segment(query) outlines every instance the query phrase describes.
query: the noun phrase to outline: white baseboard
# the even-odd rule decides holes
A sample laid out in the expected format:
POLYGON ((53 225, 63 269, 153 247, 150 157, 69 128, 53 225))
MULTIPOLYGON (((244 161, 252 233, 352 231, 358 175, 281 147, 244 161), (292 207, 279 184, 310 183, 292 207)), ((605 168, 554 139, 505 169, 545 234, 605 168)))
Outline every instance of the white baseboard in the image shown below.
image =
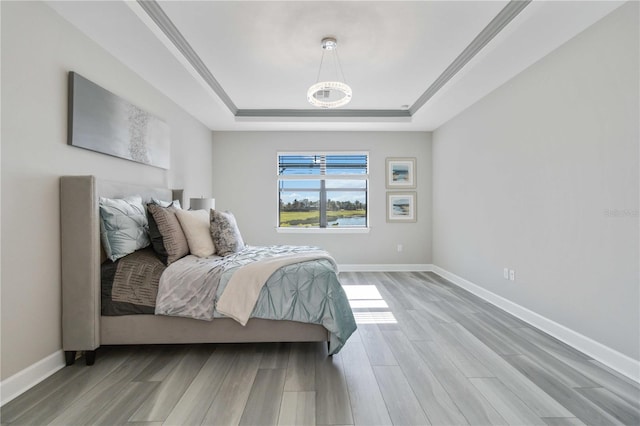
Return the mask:
POLYGON ((0 405, 7 403, 61 369, 65 366, 65 359, 63 350, 59 350, 30 366, 22 370, 8 378, 0 382, 0 405))
POLYGON ((456 285, 495 305, 552 336, 584 353, 636 382, 640 383, 640 362, 575 331, 538 314, 520 305, 508 300, 444 269, 434 265, 432 271, 456 285))
POLYGON ((414 272, 412 271, 424 272, 433 270, 433 264, 342 264, 337 266, 340 272, 414 272))

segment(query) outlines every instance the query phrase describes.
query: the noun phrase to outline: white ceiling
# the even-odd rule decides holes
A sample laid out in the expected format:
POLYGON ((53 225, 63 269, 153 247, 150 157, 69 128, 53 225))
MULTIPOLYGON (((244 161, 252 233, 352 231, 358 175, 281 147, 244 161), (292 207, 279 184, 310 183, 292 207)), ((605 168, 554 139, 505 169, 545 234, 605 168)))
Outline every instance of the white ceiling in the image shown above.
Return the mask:
POLYGON ((456 58, 509 2, 502 1, 324 1, 157 1, 160 7, 228 97, 225 102, 202 75, 171 41, 138 3, 117 1, 49 1, 49 6, 212 130, 433 130, 622 4, 616 1, 534 1, 526 7, 445 85, 410 117, 349 117, 249 117, 236 117, 233 110, 278 110, 316 112, 306 101, 306 90, 315 82, 322 51, 319 41, 325 36, 335 36, 345 77, 354 92, 352 102, 341 109, 403 111, 403 105, 412 106, 456 58))

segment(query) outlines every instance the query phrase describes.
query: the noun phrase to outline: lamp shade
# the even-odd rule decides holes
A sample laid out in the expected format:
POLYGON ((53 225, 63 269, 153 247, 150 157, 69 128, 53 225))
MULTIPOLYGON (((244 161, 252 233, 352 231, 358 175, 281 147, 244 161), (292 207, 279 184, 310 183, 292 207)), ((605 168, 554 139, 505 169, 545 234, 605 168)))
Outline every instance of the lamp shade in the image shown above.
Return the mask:
POLYGON ((215 199, 211 198, 190 198, 190 210, 206 210, 215 209, 215 199))

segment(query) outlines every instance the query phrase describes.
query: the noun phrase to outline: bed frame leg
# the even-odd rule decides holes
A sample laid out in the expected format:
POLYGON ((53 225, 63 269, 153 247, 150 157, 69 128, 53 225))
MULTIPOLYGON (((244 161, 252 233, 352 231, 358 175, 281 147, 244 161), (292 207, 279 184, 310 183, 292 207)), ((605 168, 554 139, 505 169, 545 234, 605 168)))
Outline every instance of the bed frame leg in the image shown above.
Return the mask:
POLYGON ((95 350, 93 351, 85 351, 85 353, 86 365, 89 366, 93 365, 95 362, 96 355, 96 351, 95 350))
POLYGON ((66 366, 70 366, 74 364, 75 362, 76 355, 76 351, 65 351, 65 362, 66 366))

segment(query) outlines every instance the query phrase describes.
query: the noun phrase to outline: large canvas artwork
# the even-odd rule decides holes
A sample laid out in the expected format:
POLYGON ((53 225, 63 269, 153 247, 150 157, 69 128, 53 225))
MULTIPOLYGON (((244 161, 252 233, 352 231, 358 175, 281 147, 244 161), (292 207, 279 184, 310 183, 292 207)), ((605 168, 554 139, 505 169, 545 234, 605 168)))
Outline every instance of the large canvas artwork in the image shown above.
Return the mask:
POLYGON ((170 142, 168 125, 162 120, 108 91, 74 72, 69 72, 69 119, 68 144, 83 148, 165 169, 170 168, 170 142))

